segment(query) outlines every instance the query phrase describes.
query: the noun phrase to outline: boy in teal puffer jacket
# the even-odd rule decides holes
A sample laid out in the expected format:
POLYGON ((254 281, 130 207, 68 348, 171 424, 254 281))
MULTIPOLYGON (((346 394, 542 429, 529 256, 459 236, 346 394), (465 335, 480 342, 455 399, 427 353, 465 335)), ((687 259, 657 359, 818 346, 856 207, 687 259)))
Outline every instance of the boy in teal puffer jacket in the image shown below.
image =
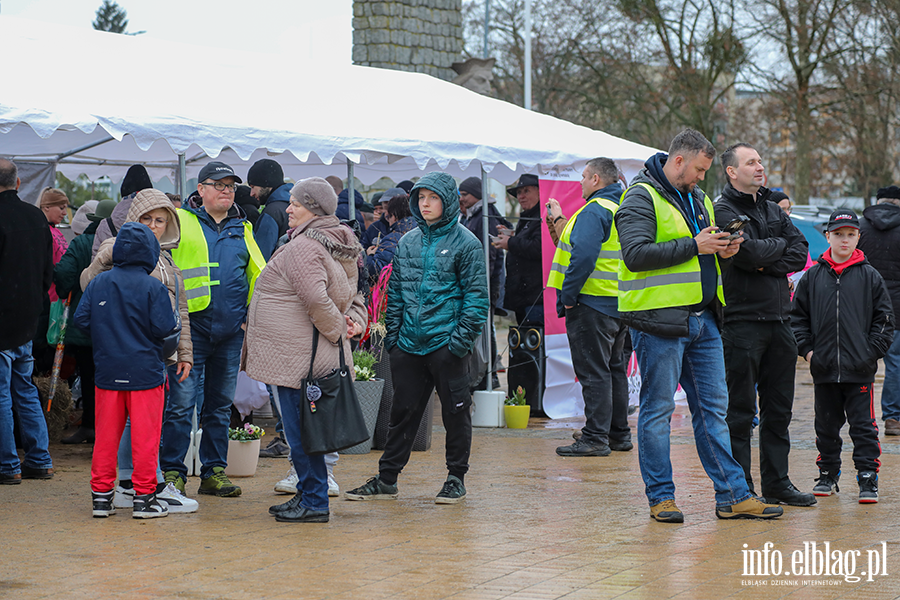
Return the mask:
POLYGON ((379 463, 379 474, 364 485, 345 494, 347 500, 395 499, 398 495, 396 480, 409 459, 417 430, 435 387, 441 400, 443 424, 446 430, 446 461, 449 474, 434 502, 441 504, 454 504, 465 498, 464 478, 467 471, 472 438, 467 358, 488 316, 489 298, 482 245, 471 232, 458 223, 459 193, 453 178, 445 173, 433 172, 423 177, 410 191, 410 209, 419 227, 403 236, 394 256, 387 304, 385 350, 389 351, 394 392, 389 431, 384 453, 379 463))

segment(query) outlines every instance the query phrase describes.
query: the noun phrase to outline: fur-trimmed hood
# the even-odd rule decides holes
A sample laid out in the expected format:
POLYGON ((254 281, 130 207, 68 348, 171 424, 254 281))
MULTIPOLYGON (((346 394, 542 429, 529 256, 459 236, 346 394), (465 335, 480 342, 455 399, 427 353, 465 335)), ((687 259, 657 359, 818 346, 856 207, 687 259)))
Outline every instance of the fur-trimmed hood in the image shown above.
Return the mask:
POLYGON ((329 252, 334 259, 343 263, 356 263, 361 252, 362 248, 352 231, 347 227, 341 224, 338 218, 332 214, 324 216, 318 216, 296 227, 291 235, 291 241, 300 235, 321 243, 329 252))

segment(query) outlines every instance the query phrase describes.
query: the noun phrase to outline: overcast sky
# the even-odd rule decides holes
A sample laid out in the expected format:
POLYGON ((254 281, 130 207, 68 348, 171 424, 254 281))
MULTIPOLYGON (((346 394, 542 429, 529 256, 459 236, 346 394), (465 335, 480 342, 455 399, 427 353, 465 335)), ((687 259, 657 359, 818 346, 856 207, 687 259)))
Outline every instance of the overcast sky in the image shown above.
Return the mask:
MULTIPOLYGON (((128 32, 146 31, 145 36, 206 46, 253 50, 257 52, 291 52, 300 60, 312 59, 325 63, 351 64, 352 46, 352 0, 119 0, 118 5, 127 11, 128 32)), ((0 15, 11 16, 89 28, 103 0, 0 0, 0 15)))

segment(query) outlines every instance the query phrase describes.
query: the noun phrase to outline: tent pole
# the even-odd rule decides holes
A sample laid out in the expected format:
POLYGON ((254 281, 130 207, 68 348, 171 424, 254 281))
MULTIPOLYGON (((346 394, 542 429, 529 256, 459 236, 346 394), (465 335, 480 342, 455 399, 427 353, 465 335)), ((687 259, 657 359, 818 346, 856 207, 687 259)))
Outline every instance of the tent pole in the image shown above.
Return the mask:
POLYGON ((186 204, 188 195, 186 192, 187 181, 186 174, 186 158, 185 153, 178 153, 178 163, 176 171, 176 186, 184 204, 186 204))
POLYGON ((528 110, 532 110, 532 50, 531 46, 532 32, 532 17, 531 12, 532 4, 532 0, 525 0, 525 46, 524 50, 525 54, 524 61, 525 61, 524 70, 524 108, 528 110))
MULTIPOLYGON (((491 296, 490 258, 489 221, 489 199, 487 178, 487 174, 482 163, 481 169, 482 191, 482 240, 486 270, 486 277, 488 294, 489 300, 491 296)), ((495 356, 492 355, 490 342, 493 324, 492 321, 493 307, 489 305, 488 317, 484 325, 483 344, 486 348, 484 355, 488 357, 488 366, 485 391, 492 392, 493 370, 495 356)))
POLYGON ((89 149, 99 146, 115 139, 113 136, 108 136, 102 139, 68 151, 56 155, 56 159, 57 161, 89 149))
POLYGON ((355 196, 354 173, 354 162, 349 158, 347 158, 348 182, 348 220, 352 221, 356 219, 355 212, 355 196))

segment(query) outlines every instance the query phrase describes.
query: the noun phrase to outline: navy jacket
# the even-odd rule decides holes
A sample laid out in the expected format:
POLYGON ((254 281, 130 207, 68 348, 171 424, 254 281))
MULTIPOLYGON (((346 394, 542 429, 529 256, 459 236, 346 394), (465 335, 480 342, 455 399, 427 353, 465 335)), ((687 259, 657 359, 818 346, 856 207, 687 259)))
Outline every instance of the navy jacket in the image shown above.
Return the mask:
POLYGON ((150 229, 140 223, 128 222, 119 230, 113 250, 113 269, 102 273, 93 279, 84 292, 74 318, 75 325, 91 334, 96 368, 95 383, 98 388, 110 390, 147 390, 163 385, 166 376, 162 345, 163 338, 176 327, 176 319, 167 289, 160 281, 150 276, 159 258, 160 246, 150 229))
POLYGON ((391 227, 386 220, 386 212, 380 218, 370 225, 361 238, 360 243, 364 249, 366 249, 373 245, 379 237, 382 239, 388 235, 391 231, 391 227))
MULTIPOLYGON (((341 221, 349 221, 349 189, 343 189, 338 196, 338 203, 335 214, 341 221)), ((354 190, 355 194, 355 205, 354 220, 363 223, 363 220, 360 214, 362 208, 366 205, 365 200, 359 191, 354 190)))

